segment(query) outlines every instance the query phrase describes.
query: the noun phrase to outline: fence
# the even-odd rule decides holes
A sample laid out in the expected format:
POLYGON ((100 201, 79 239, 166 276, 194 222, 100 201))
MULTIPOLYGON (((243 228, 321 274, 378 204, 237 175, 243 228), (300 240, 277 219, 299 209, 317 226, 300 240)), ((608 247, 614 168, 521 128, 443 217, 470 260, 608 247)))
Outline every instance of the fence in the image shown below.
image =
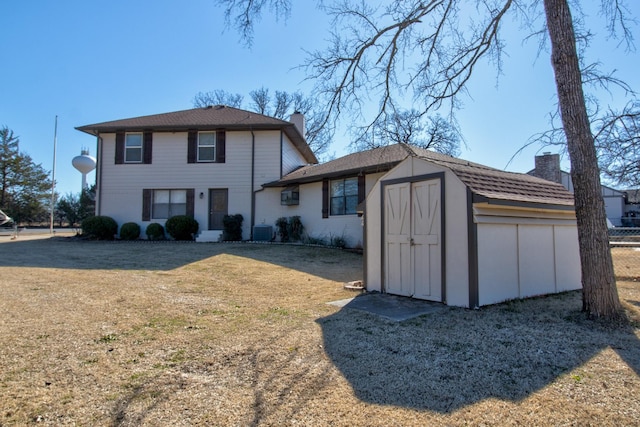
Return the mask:
POLYGON ((616 227, 609 229, 609 238, 614 266, 615 275, 617 280, 640 281, 640 227, 616 227))

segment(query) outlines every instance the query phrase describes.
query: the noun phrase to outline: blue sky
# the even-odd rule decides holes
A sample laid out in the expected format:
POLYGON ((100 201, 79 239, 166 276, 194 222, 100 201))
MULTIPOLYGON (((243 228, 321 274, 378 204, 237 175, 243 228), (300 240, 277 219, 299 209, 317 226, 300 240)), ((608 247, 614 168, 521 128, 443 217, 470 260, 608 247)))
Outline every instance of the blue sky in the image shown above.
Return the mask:
MULTIPOLYGON (((245 48, 235 31, 224 28, 223 11, 210 0, 97 1, 75 0, 27 0, 0 2, 0 49, 4 58, 0 73, 0 125, 9 127, 20 139, 20 147, 47 170, 53 169, 54 118, 58 115, 56 190, 62 194, 80 192, 81 175, 71 165, 71 161, 85 146, 95 156, 95 138, 75 130, 77 126, 117 119, 188 109, 196 93, 218 89, 243 94, 246 102, 250 91, 264 86, 272 91, 278 90, 310 92, 312 84, 305 80, 304 70, 297 68, 305 59, 304 50, 322 49, 327 38, 328 20, 313 6, 315 2, 294 2, 291 18, 285 22, 265 15, 257 27, 253 48, 245 48)), ((547 115, 553 110, 555 88, 548 52, 538 56, 535 42, 522 43, 525 35, 515 23, 506 23, 504 35, 507 41, 503 70, 496 87, 496 70, 490 65, 483 65, 476 70, 458 117, 467 144, 460 157, 504 170, 511 156, 534 134, 548 129, 547 115)), ((588 59, 602 62, 603 69, 614 70, 635 89, 640 90, 640 61, 637 52, 627 53, 611 41, 593 43, 588 59)), ((506 169, 524 173, 533 168, 533 158, 540 147, 534 145, 518 156, 506 169)), ((339 156, 348 152, 349 136, 339 132, 330 150, 339 156)), ((620 106, 626 102, 617 92, 612 95, 602 93, 602 103, 620 106)), ((605 39, 604 20, 594 19, 600 25, 591 29, 605 39)), ((633 0, 632 11, 640 19, 640 3, 633 0)), ((568 170, 570 166, 565 159, 562 166, 568 170)), ((92 173, 88 179, 91 184, 95 179, 92 173)))

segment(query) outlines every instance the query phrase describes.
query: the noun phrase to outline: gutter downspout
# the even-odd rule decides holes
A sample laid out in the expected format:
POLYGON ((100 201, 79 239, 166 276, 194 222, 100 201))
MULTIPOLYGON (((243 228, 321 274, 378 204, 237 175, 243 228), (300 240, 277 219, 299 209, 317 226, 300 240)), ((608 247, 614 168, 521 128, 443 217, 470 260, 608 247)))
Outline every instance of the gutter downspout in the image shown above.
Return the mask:
POLYGON ((102 193, 101 189, 102 179, 102 174, 103 166, 102 168, 103 156, 103 148, 104 142, 98 131, 97 135, 97 150, 96 150, 98 157, 97 161, 96 182, 96 191, 95 200, 96 204, 95 209, 95 215, 99 216, 101 213, 101 207, 102 193))
POLYGON ((256 197, 256 191, 254 191, 255 179, 255 135, 253 129, 250 129, 251 134, 252 138, 252 145, 251 168, 251 210, 250 231, 249 240, 253 242, 253 231, 255 224, 256 197))

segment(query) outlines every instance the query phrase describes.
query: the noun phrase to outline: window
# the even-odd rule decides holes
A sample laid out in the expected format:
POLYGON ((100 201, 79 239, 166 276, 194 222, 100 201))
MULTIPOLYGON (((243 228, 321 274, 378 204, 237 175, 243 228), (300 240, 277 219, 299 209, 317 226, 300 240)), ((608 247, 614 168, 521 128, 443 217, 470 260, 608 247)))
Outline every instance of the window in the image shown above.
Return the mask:
POLYGON ((225 131, 223 130, 198 132, 197 130, 189 130, 187 137, 187 163, 191 164, 200 163, 225 163, 225 131))
POLYGON ((198 139, 197 162, 216 162, 216 132, 200 132, 198 135, 198 139))
POLYGON ((336 180, 332 180, 330 184, 330 215, 348 215, 357 213, 358 197, 358 177, 350 178, 336 180))
POLYGON ((152 219, 167 219, 176 215, 187 215, 187 190, 153 190, 151 216, 152 219))
POLYGON ((127 133, 125 137, 125 156, 124 161, 127 163, 141 163, 143 159, 142 155, 143 147, 143 133, 127 133))

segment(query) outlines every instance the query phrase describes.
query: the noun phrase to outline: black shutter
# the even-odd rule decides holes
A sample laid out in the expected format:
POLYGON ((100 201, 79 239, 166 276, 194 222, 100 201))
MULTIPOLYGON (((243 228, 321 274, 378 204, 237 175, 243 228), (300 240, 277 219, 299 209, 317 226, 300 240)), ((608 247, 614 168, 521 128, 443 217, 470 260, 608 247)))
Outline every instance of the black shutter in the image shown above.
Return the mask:
POLYGON ((188 148, 187 159, 188 163, 196 163, 197 159, 197 137, 198 135, 197 131, 188 131, 188 148))
POLYGON ((194 210, 195 190, 193 189, 187 189, 186 200, 186 215, 189 216, 193 218, 194 216, 194 210))
POLYGON ((125 140, 125 132, 117 132, 115 138, 115 164, 124 164, 125 140))
POLYGON ((151 202, 152 190, 148 189, 143 189, 143 196, 142 217, 142 221, 150 221, 151 217, 151 202))
POLYGON ((329 180, 325 178, 322 182, 322 218, 328 218, 329 216, 329 180))
POLYGON ((153 135, 151 131, 145 131, 143 134, 143 164, 152 164, 152 141, 153 135))
POLYGON ((365 174, 358 175, 358 204, 362 203, 365 199, 366 195, 366 181, 365 176, 365 174))
POLYGON ((216 134, 216 163, 225 163, 226 153, 225 154, 226 147, 225 136, 225 131, 218 131, 216 134))

